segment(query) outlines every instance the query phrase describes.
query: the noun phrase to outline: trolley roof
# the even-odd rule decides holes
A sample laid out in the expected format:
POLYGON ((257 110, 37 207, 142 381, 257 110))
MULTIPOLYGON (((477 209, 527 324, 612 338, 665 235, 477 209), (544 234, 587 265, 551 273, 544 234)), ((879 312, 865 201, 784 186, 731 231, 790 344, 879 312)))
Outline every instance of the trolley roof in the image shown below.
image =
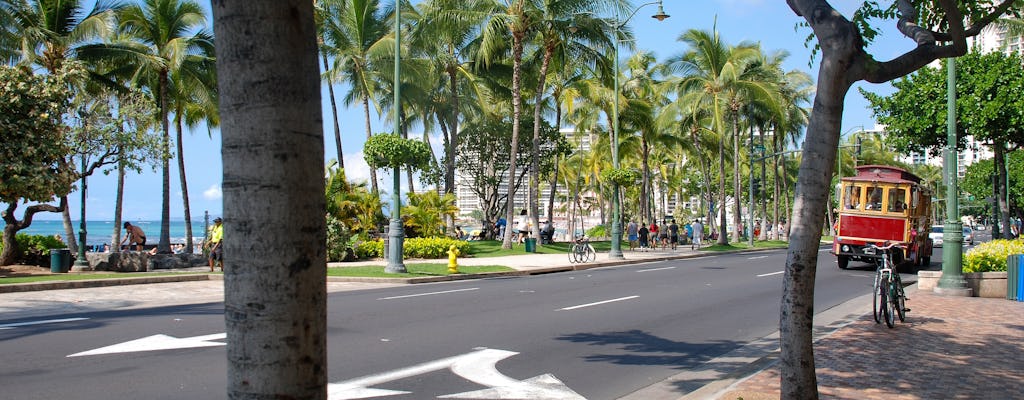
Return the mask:
POLYGON ((915 184, 920 183, 921 179, 912 173, 897 167, 882 165, 864 165, 856 167, 857 172, 856 176, 848 177, 844 177, 842 181, 874 182, 897 183, 911 183, 915 184))

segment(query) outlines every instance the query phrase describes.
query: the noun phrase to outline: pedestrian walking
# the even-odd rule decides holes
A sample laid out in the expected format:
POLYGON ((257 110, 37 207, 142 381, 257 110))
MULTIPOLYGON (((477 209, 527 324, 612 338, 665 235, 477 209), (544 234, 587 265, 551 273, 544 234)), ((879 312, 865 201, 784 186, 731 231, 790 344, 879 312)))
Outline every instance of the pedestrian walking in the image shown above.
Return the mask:
POLYGON ((639 228, 638 231, 639 244, 641 251, 646 251, 648 247, 649 235, 649 230, 646 225, 646 223, 642 223, 639 228))
POLYGON ((629 243, 629 247, 631 251, 635 249, 637 244, 639 227, 634 218, 627 225, 627 235, 629 243))
POLYGON ((658 237, 661 244, 661 249, 666 249, 669 245, 669 226, 667 220, 663 219, 658 231, 659 233, 658 237))
POLYGON ((671 249, 675 250, 679 241, 679 227, 673 218, 668 228, 670 234, 669 238, 671 249))
POLYGON ((222 248, 223 230, 222 219, 218 217, 213 220, 214 224, 210 230, 209 239, 207 242, 211 246, 208 260, 210 272, 214 272, 215 266, 219 264, 221 271, 223 271, 223 252, 222 248))
POLYGON ((700 220, 695 220, 692 225, 693 233, 693 240, 691 244, 691 250, 695 248, 698 249, 701 247, 704 232, 704 228, 700 220))

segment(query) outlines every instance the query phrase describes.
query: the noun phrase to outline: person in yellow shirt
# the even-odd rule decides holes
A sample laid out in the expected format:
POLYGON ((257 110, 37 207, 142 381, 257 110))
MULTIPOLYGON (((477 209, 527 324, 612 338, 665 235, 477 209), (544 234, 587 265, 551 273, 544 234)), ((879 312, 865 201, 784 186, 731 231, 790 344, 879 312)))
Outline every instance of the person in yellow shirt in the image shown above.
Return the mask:
POLYGON ((223 271, 223 259, 221 242, 223 238, 223 232, 222 219, 218 217, 214 219, 214 224, 210 231, 207 243, 211 246, 210 250, 209 261, 210 272, 214 272, 215 262, 220 264, 221 271, 223 271))

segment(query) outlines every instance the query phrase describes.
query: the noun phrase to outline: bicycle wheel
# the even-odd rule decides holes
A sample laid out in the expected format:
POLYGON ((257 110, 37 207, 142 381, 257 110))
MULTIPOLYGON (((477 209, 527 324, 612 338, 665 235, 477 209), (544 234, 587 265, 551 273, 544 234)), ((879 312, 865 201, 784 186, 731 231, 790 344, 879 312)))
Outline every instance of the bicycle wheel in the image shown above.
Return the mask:
POLYGON ((894 307, 895 307, 900 322, 905 322, 906 313, 905 302, 905 294, 903 286, 901 280, 898 275, 894 281, 895 287, 896 292, 894 301, 895 301, 894 307))
POLYGON ((895 321, 895 308, 894 306, 895 302, 892 297, 896 294, 893 288, 893 281, 890 274, 883 282, 881 291, 882 295, 882 303, 884 319, 886 324, 889 328, 893 328, 895 321))
POLYGON ((596 260, 596 254, 594 250, 588 245, 586 247, 585 245, 584 256, 584 262, 592 262, 596 260))
POLYGON ((569 251, 568 256, 570 263, 578 263, 577 244, 572 244, 569 251))
POLYGON ((876 273, 874 281, 872 294, 873 302, 873 318, 876 323, 882 323, 882 306, 884 303, 884 297, 882 291, 881 279, 882 273, 876 273))

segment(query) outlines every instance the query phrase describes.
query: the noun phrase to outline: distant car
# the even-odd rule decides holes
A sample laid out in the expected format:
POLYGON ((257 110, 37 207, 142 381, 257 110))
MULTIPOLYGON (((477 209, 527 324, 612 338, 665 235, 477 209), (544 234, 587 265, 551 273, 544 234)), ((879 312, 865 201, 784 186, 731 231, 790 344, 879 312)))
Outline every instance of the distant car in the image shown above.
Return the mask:
POLYGON ((943 235, 944 225, 933 225, 929 234, 929 238, 933 241, 933 247, 942 247, 943 241, 943 235))
POLYGON ((972 228, 968 227, 969 226, 964 226, 963 229, 963 243, 974 246, 974 234, 972 228))

